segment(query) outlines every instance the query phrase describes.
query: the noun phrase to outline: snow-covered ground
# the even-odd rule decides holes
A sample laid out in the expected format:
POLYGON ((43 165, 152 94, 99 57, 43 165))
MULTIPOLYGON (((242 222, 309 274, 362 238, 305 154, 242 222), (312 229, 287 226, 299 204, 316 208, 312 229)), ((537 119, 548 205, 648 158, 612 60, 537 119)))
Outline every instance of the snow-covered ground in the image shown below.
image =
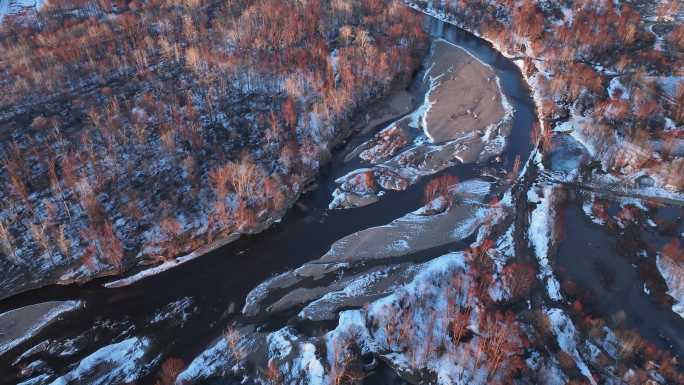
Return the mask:
POLYGON ((84 380, 93 385, 108 385, 118 383, 132 383, 138 380, 144 373, 147 362, 145 356, 151 342, 146 338, 133 337, 111 345, 101 348, 79 362, 77 367, 50 383, 50 385, 65 385, 79 382, 84 380))
POLYGON ((15 14, 23 10, 28 9, 37 9, 42 6, 43 0, 0 0, 0 22, 4 17, 6 15, 10 15, 15 14))
POLYGON ((557 301, 562 300, 562 296, 560 292, 560 284, 554 275, 550 259, 550 249, 555 239, 555 226, 554 190, 553 186, 538 186, 528 190, 528 201, 536 205, 530 216, 530 220, 528 232, 528 238, 533 249, 539 265, 539 278, 545 282, 548 294, 550 298, 557 301))

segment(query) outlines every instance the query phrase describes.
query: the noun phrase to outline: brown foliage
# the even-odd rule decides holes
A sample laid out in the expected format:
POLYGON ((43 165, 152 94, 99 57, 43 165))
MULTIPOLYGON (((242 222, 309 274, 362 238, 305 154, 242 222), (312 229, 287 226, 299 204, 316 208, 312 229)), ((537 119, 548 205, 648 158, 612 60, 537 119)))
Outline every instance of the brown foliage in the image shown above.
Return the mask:
POLYGON ((504 267, 502 274, 503 280, 511 295, 513 300, 525 299, 536 282, 536 270, 532 265, 521 263, 513 263, 504 267))
POLYGON ((427 183, 424 190, 424 201, 426 204, 439 197, 445 198, 447 201, 451 202, 452 198, 449 190, 453 187, 458 183, 458 177, 451 175, 444 175, 434 178, 427 183))
MULTIPOLYGON (((10 185, 11 200, 23 208, 12 230, 35 234, 40 245, 50 240, 64 255, 79 233, 87 249, 81 260, 95 269, 94 258, 122 268, 125 248, 110 222, 123 216, 140 229, 161 224, 166 237, 176 239, 176 227, 163 219, 168 213, 150 208, 166 203, 187 216, 212 216, 211 231, 218 233, 253 226, 263 211, 283 208, 290 195, 299 191, 280 187, 303 180, 312 169, 308 161, 320 158, 319 132, 312 131, 314 114, 322 132, 347 117, 363 103, 386 92, 393 79, 410 76, 421 58, 411 54, 424 47, 426 35, 421 28, 421 18, 392 0, 356 0, 289 2, 277 0, 209 2, 196 0, 113 3, 108 0, 53 0, 35 13, 3 19, 0 25, 0 46, 5 54, 0 62, 0 77, 3 82, 0 105, 4 107, 57 102, 66 109, 59 117, 29 114, 16 135, 18 142, 7 145, 0 177, 10 185), (29 229, 36 195, 56 205, 50 223, 29 229), (330 55, 335 48, 341 70, 336 79, 330 55), (257 155, 235 158, 236 144, 257 155), (211 202, 196 198, 213 189, 216 200, 211 202), (249 98, 249 111, 241 110, 240 98, 249 98), (38 191, 47 180, 52 191, 38 191), (344 39, 337 39, 342 30, 349 32, 344 39), (236 210, 226 207, 238 201, 236 210)), ((142 246, 131 238, 125 246, 137 252, 142 246)), ((4 247, 14 242, 5 230, 4 247)))
POLYGON ((15 242, 14 238, 11 233, 9 228, 9 224, 2 220, 0 220, 0 245, 2 248, 4 254, 9 257, 14 257, 16 252, 15 242))
POLYGON ((684 51, 684 24, 677 25, 668 35, 667 38, 668 43, 672 45, 673 48, 680 51, 684 51))
POLYGON ((521 370, 525 367, 525 363, 521 358, 523 351, 522 333, 512 313, 489 312, 481 315, 479 328, 480 332, 480 338, 476 355, 476 366, 485 365, 490 380, 498 375, 508 379, 514 373, 521 370))
POLYGON ((680 261, 684 262, 684 249, 682 249, 680 242, 677 238, 674 238, 662 248, 661 252, 663 256, 667 257, 676 261, 680 261))
POLYGON ((333 385, 348 385, 359 384, 364 377, 360 362, 360 354, 353 335, 342 334, 334 337, 332 343, 332 359, 330 366, 329 376, 333 385))
POLYGON ((276 359, 270 358, 267 364, 267 368, 265 376, 268 384, 273 385, 278 385, 282 383, 282 376, 275 360, 276 359))
POLYGON ((186 366, 183 360, 177 358, 171 357, 166 359, 162 365, 160 370, 157 376, 157 380, 155 381, 155 385, 174 385, 177 377, 182 371, 186 366))
POLYGON ((223 336, 229 348, 229 352, 235 361, 239 362, 242 361, 246 354, 246 353, 241 343, 242 338, 242 334, 238 330, 231 326, 229 326, 224 332, 223 336))

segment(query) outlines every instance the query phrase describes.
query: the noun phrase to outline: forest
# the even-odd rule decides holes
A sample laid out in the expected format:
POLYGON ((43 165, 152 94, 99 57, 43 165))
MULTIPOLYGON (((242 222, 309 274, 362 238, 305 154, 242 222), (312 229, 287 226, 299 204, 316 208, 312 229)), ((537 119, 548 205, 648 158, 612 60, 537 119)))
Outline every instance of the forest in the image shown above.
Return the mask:
POLYGON ((415 53, 425 49, 425 36, 418 18, 396 1, 369 0, 301 1, 260 0, 256 1, 57 1, 46 2, 42 8, 4 17, 0 31, 0 81, 5 92, 0 95, 1 152, 0 231, 2 276, 26 275, 16 289, 25 290, 44 278, 31 276, 26 269, 60 271, 61 281, 80 281, 97 275, 121 273, 137 264, 155 263, 181 255, 217 239, 258 230, 269 220, 278 218, 302 191, 336 142, 349 135, 349 119, 365 105, 407 80, 418 64, 415 53))

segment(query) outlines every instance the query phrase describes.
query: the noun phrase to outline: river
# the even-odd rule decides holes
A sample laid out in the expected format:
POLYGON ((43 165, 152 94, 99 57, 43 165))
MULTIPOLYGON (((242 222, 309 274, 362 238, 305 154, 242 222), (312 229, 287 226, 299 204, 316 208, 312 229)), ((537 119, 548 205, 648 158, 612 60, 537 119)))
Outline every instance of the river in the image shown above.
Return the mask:
MULTIPOLYGON (((404 191, 390 193, 379 202, 367 207, 348 210, 327 210, 336 179, 357 165, 344 162, 344 151, 338 151, 330 162, 322 168, 316 188, 302 197, 280 222, 260 234, 248 236, 180 266, 123 288, 109 289, 101 287, 101 280, 83 286, 49 287, 21 294, 0 303, 0 313, 34 303, 49 301, 78 299, 84 302, 85 308, 68 317, 68 322, 59 322, 36 335, 24 346, 29 347, 43 340, 66 341, 74 339, 88 330, 95 330, 74 354, 60 356, 44 352, 34 357, 44 360, 59 373, 99 348, 130 335, 146 336, 152 340, 153 349, 161 354, 190 360, 218 336, 229 321, 238 316, 248 292, 270 276, 293 268, 323 255, 334 241, 359 230, 385 224, 421 206, 425 179, 404 191), (164 324, 151 325, 150 320, 166 306, 189 298, 188 320, 174 328, 164 324), (93 329, 95 325, 108 325, 103 327, 93 329)), ((502 90, 515 110, 511 139, 504 153, 505 168, 510 168, 517 156, 526 160, 530 153, 529 128, 535 118, 533 105, 528 88, 516 65, 501 55, 487 43, 463 31, 427 17, 426 26, 433 34, 463 47, 483 62, 492 66, 500 80, 502 90)), ((17 369, 9 365, 22 353, 21 348, 4 356, 0 366, 0 377, 5 384, 14 383, 17 369)), ((457 166, 444 171, 465 180, 479 174, 480 166, 457 166)), ((371 133, 353 138, 348 149, 366 139, 371 133)), ((422 91, 414 84, 411 91, 415 94, 422 91)))
MULTIPOLYGON (((402 192, 390 192, 378 202, 367 207, 347 210, 327 210, 336 179, 357 167, 358 163, 343 161, 346 152, 386 125, 380 125, 372 132, 356 136, 322 168, 315 188, 300 199, 280 222, 260 234, 247 236, 194 260, 126 287, 111 289, 102 288, 102 280, 79 286, 49 287, 25 293, 1 302, 0 313, 35 303, 60 300, 82 300, 84 308, 49 326, 16 349, 4 355, 0 363, 0 383, 15 384, 19 369, 12 363, 28 348, 46 340, 61 349, 36 352, 31 359, 44 361, 58 374, 64 373, 93 352, 103 347, 133 336, 144 336, 152 342, 147 356, 158 364, 158 357, 178 357, 189 363, 220 335, 228 323, 237 319, 240 323, 277 324, 284 321, 275 317, 267 320, 241 316, 240 311, 250 290, 273 275, 293 269, 326 253, 334 241, 360 230, 385 224, 420 207, 426 178, 402 192), (178 312, 174 321, 157 320, 173 310, 178 312)), ((615 261, 622 261, 611 248, 613 239, 592 230, 592 224, 581 218, 581 202, 569 203, 565 217, 572 229, 559 248, 559 263, 568 277, 597 295, 619 295, 626 290, 633 290, 630 296, 612 300, 597 299, 595 306, 599 314, 607 317, 622 309, 631 323, 638 327, 639 321, 660 322, 652 315, 641 319, 645 306, 648 313, 661 316, 668 328, 660 333, 651 326, 643 334, 662 345, 675 344, 677 352, 682 350, 681 335, 684 325, 681 318, 654 304, 643 293, 640 281, 626 262, 615 265, 615 261), (617 284, 608 291, 605 285, 595 285, 597 263, 576 260, 581 255, 595 250, 584 246, 595 242, 607 248, 595 258, 616 268, 617 284), (628 298, 637 299, 640 306, 630 305, 628 298)), ((434 37, 442 38, 465 49, 476 58, 492 67, 499 79, 502 91, 514 109, 512 131, 500 167, 509 171, 518 157, 525 161, 531 155, 530 129, 536 117, 530 91, 517 66, 484 41, 457 28, 426 16, 426 26, 434 37)), ((458 165, 442 171, 465 180, 481 175, 487 165, 458 165)), ((426 260, 463 247, 451 244, 411 256, 420 260, 426 260)), ((372 383, 391 381, 392 374, 374 374, 372 383)), ((419 73, 409 91, 418 96, 425 91, 418 83, 419 73)), ((526 202, 518 202, 519 220, 526 221, 526 202)), ((151 372, 137 384, 153 383, 155 371, 151 372)))

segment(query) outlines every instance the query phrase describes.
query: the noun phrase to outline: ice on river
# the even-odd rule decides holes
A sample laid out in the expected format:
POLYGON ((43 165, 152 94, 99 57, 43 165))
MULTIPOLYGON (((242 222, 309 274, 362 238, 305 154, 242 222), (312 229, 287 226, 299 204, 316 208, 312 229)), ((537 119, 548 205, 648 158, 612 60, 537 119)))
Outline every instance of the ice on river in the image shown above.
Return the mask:
POLYGON ((31 305, 16 309, 0 314, 0 356, 10 350, 26 341, 37 334, 46 327, 56 321, 64 314, 75 310, 81 307, 82 303, 79 301, 54 301, 31 305))

